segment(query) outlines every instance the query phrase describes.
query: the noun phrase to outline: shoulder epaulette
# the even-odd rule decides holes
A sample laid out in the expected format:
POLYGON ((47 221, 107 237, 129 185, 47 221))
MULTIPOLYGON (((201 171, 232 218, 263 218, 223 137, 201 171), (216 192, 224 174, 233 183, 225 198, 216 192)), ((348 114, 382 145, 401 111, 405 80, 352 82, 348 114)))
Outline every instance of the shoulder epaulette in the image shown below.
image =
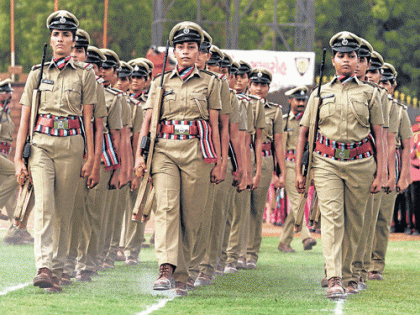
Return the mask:
POLYGON ((93 69, 93 65, 89 63, 84 63, 84 69, 88 70, 92 70, 93 69))
MULTIPOLYGON (((41 64, 36 64, 38 65, 34 65, 31 70, 33 71, 41 68, 41 64)), ((45 64, 44 62, 44 67, 47 66, 48 66, 52 63, 50 62, 46 62, 45 64)))
POLYGON ((360 81, 363 83, 369 85, 373 87, 375 87, 379 89, 383 89, 383 87, 382 87, 378 84, 374 82, 368 81, 360 81))
POLYGON ((206 70, 200 70, 200 72, 203 72, 207 74, 215 77, 219 80, 220 80, 220 79, 219 75, 213 72, 206 70))
POLYGON ((283 107, 279 104, 274 103, 272 102, 268 102, 268 105, 282 108, 283 107))
POLYGON ((249 94, 247 96, 252 99, 257 100, 261 100, 261 98, 255 95, 249 94))
MULTIPOLYGON (((153 80, 154 80, 162 75, 162 73, 160 73, 156 75, 153 80)), ((164 75, 165 75, 173 71, 174 70, 169 70, 165 72, 164 71, 164 75)))
POLYGON ((136 99, 132 97, 128 97, 128 101, 129 101, 135 105, 139 106, 138 105, 142 102, 141 101, 136 99))
POLYGON ((105 90, 112 94, 117 96, 118 95, 121 93, 119 91, 115 89, 110 87, 106 87, 105 90))
POLYGON ((104 80, 102 77, 97 77, 96 80, 98 83, 103 84, 104 80))
POLYGON ((240 100, 244 100, 248 102, 251 100, 247 95, 243 94, 236 94, 237 98, 240 100))
POLYGON ((394 98, 393 101, 394 102, 398 105, 402 107, 403 107, 404 110, 407 110, 408 106, 404 104, 399 102, 394 98))
POLYGON ((86 63, 78 61, 73 61, 73 64, 77 67, 82 69, 86 69, 85 68, 86 63))

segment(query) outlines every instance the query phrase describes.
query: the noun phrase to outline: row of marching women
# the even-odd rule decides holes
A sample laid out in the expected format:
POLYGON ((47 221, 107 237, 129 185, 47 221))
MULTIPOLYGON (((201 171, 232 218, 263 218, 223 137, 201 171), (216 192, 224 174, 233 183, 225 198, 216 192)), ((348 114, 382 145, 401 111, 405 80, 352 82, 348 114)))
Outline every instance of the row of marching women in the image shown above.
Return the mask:
POLYGON ((128 265, 138 265, 147 220, 153 210, 155 252, 159 267, 153 290, 172 290, 176 296, 184 296, 196 287, 211 285, 216 276, 258 268, 264 211, 271 182, 276 189, 285 189, 291 207, 279 240, 278 250, 287 254, 295 251, 291 246, 296 224, 301 226, 300 235, 303 250, 310 250, 317 244, 306 225, 299 220, 301 194, 307 195, 307 177, 314 181, 314 213, 319 208, 325 268, 323 285, 327 286, 327 298, 342 298, 366 288, 366 280, 381 280, 391 216, 396 195, 407 188, 411 179, 406 165, 411 131, 405 107, 390 97, 396 85, 396 71, 364 40, 349 32, 340 32, 331 39, 332 59, 336 74, 333 80, 311 93, 307 86, 293 87, 286 92, 289 102, 288 110, 267 100, 273 73, 263 68, 252 68, 250 61, 235 60, 213 44, 212 36, 194 22, 181 22, 174 26, 169 35, 168 45, 172 46, 176 62, 174 69, 167 71, 167 51, 161 74, 152 77, 153 63, 143 57, 123 62, 115 51, 91 46, 89 33, 79 28, 79 20, 68 11, 56 11, 47 20, 53 58, 32 68, 20 101, 22 112, 17 139, 14 170, 5 175, 15 174, 21 190, 9 236, 16 232, 22 237, 30 211, 34 213, 34 248, 37 272, 32 284, 51 293, 60 292, 74 281, 89 282, 100 272, 115 267, 115 261, 122 260, 128 265), (305 147, 309 147, 309 172, 302 173, 302 163, 305 147))

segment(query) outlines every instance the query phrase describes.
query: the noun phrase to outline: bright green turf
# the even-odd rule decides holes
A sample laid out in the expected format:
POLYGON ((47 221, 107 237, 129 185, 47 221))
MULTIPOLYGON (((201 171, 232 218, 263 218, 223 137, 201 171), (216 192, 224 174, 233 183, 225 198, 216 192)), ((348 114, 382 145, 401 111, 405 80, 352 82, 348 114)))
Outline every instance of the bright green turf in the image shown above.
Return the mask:
MULTIPOLYGON (((335 314, 336 302, 327 300, 324 291, 319 284, 323 274, 323 258, 319 244, 311 252, 303 252, 300 242, 297 238, 292 244, 298 252, 294 254, 284 254, 277 251, 278 238, 264 238, 257 270, 249 271, 241 271, 237 274, 217 278, 212 286, 197 289, 186 298, 178 299, 168 302, 165 307, 152 313, 157 315, 162 314, 269 314, 335 314)), ((65 287, 62 294, 49 295, 31 285, 22 289, 0 296, 0 314, 135 314, 158 302, 162 297, 150 289, 157 275, 157 265, 153 249, 145 249, 141 255, 142 264, 131 268, 118 263, 116 269, 104 272, 91 283, 76 283, 69 287, 65 287)), ((420 314, 420 302, 418 297, 420 290, 420 251, 419 242, 390 242, 387 260, 387 266, 383 282, 368 282, 369 289, 356 296, 351 296, 344 304, 342 314, 420 314)), ((31 282, 35 272, 32 246, 10 246, 0 245, 0 293, 6 288, 21 283, 31 282)))

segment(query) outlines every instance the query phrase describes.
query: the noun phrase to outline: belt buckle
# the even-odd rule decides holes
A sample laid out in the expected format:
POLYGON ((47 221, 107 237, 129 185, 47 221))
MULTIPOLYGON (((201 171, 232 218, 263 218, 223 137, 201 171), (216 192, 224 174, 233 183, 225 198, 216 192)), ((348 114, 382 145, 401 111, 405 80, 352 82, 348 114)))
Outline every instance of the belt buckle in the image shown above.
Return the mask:
POLYGON ((55 121, 54 122, 54 129, 64 129, 68 130, 69 129, 69 125, 68 121, 61 120, 57 120, 55 121))
POLYGON ((343 159, 346 160, 350 158, 350 150, 346 149, 335 149, 335 158, 339 159, 343 159))
POLYGON ((174 125, 174 132, 175 130, 174 134, 179 135, 189 135, 189 125, 174 125))

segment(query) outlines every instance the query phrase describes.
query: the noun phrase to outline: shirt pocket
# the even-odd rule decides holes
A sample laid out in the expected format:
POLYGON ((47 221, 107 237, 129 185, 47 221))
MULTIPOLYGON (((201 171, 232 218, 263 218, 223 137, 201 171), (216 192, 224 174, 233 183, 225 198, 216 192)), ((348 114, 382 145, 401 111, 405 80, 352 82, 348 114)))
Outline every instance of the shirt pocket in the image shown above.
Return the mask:
POLYGON ((201 119, 208 120, 209 118, 209 113, 208 109, 207 98, 205 94, 201 93, 190 93, 189 100, 190 98, 190 104, 192 108, 196 108, 198 113, 201 118, 201 119))
POLYGON ((351 112, 360 125, 364 127, 370 127, 369 118, 369 105, 367 101, 362 99, 356 98, 358 99, 350 99, 350 106, 351 112))
POLYGON ((41 83, 39 87, 41 102, 44 103, 52 101, 53 97, 54 86, 53 84, 41 83))
MULTIPOLYGON (((326 99, 322 101, 322 103, 319 110, 319 124, 320 124, 333 115, 336 111, 336 98, 334 97, 330 97, 326 99)), ((316 102, 318 102, 318 99, 316 99, 316 102)))
POLYGON ((177 104, 175 104, 177 97, 176 99, 176 94, 172 93, 167 95, 166 94, 163 98, 162 105, 162 111, 161 116, 169 114, 169 113, 173 112, 174 106, 177 104))
POLYGON ((82 87, 80 82, 76 82, 65 85, 63 92, 64 92, 64 104, 67 104, 71 112, 72 112, 76 115, 81 115, 82 111, 82 87))

